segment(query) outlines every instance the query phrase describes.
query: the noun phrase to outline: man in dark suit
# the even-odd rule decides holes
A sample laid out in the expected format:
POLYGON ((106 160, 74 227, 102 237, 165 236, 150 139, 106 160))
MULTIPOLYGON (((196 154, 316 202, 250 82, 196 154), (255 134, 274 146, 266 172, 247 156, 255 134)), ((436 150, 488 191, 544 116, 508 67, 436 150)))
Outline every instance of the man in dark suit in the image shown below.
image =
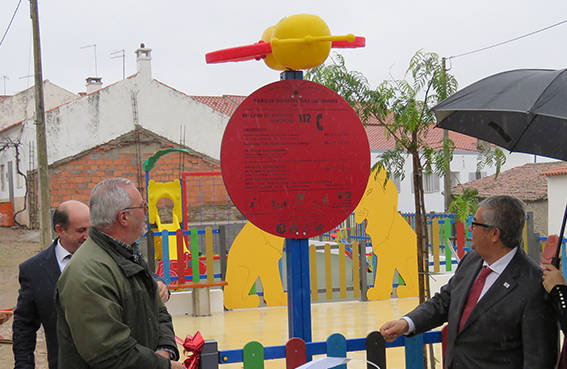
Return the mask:
POLYGON ((554 368, 557 360, 558 330, 553 308, 544 298, 544 291, 541 285, 542 269, 528 257, 521 247, 525 215, 523 203, 518 199, 508 196, 493 196, 481 202, 469 230, 472 236, 471 251, 462 259, 453 277, 433 298, 424 302, 401 319, 385 323, 380 329, 384 338, 391 342, 402 334, 411 335, 422 333, 448 322, 448 336, 444 367, 454 369, 471 368, 554 368))
MULTIPOLYGON (((36 347, 36 339, 38 330, 41 324, 44 328, 47 347, 49 369, 57 369, 58 349, 56 326, 57 315, 55 310, 54 293, 56 284, 65 266, 75 252, 87 238, 90 225, 89 207, 80 201, 70 200, 60 204, 53 214, 54 229, 58 236, 50 246, 33 257, 20 264, 19 278, 20 286, 18 301, 14 314, 13 329, 13 348, 15 364, 15 369, 24 369, 35 368, 34 351, 36 347)), ((153 274, 158 284, 161 299, 164 303, 168 301, 170 292, 162 277, 153 274)))
POLYGON ((35 368, 34 352, 36 345, 36 334, 41 324, 44 328, 48 355, 49 369, 57 369, 58 347, 56 333, 56 313, 54 301, 54 292, 56 284, 62 271, 71 256, 87 238, 90 225, 89 212, 88 206, 78 201, 71 200, 62 203, 54 212, 53 217, 54 228, 58 237, 49 247, 33 257, 20 264, 19 269, 20 290, 16 308, 14 313, 13 330, 13 348, 15 363, 15 369, 35 368))

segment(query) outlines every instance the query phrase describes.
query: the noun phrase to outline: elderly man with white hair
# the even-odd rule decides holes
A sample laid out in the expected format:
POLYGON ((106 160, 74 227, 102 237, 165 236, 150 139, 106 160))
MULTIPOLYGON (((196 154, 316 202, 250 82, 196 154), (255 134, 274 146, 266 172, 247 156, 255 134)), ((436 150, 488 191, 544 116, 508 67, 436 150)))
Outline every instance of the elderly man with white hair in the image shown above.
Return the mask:
POLYGON ((147 265, 140 252, 137 240, 144 234, 147 205, 131 180, 122 178, 111 178, 99 183, 93 188, 90 199, 91 227, 88 238, 69 263, 60 277, 56 290, 57 326, 59 345, 59 369, 99 368, 182 369, 176 344, 171 317, 160 297, 158 288, 147 265))

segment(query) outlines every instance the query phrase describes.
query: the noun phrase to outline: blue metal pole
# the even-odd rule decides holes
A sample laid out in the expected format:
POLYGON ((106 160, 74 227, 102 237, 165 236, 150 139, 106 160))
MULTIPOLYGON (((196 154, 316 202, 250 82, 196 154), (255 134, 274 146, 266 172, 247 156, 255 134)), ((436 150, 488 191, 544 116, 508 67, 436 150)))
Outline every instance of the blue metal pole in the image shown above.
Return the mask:
POLYGON ((311 316, 311 300, 310 287, 309 258, 308 239, 286 239, 286 263, 287 277, 289 338, 295 337, 303 339, 306 343, 312 341, 311 316))

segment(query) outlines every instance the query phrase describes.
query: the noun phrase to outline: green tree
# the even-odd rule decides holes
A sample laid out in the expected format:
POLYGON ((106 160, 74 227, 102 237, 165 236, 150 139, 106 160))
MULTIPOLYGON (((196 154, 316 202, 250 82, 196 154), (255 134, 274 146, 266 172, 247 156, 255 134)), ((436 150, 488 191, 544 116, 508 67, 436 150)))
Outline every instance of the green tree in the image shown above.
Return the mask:
POLYGON ((440 101, 440 96, 448 96, 456 91, 457 83, 455 77, 443 72, 441 60, 437 54, 418 51, 411 59, 406 75, 411 80, 386 80, 375 89, 371 88, 365 76, 358 72, 348 70, 341 55, 335 54, 332 59, 332 64, 318 66, 306 72, 306 78, 331 88, 343 97, 357 112, 365 125, 371 117, 385 128, 386 136, 395 141, 395 148, 382 154, 373 169, 379 166, 384 167, 390 175, 403 179, 406 175, 403 169, 406 159, 411 159, 413 168, 414 201, 416 210, 415 227, 417 238, 417 253, 418 259, 420 302, 425 301, 429 283, 426 277, 428 269, 428 246, 427 221, 424 197, 423 176, 434 172, 439 175, 443 175, 446 165, 452 158, 454 146, 451 140, 445 139, 442 143, 450 159, 445 161, 444 151, 432 148, 427 140, 427 136, 436 121, 431 108, 440 101))

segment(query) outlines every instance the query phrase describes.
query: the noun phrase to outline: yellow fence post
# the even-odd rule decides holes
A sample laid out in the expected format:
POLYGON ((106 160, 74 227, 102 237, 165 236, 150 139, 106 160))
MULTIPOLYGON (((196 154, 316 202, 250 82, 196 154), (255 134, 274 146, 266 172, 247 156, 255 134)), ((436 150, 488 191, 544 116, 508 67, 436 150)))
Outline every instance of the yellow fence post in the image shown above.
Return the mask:
POLYGON ((360 265, 359 244, 358 242, 353 242, 352 247, 352 259, 353 265, 352 269, 353 277, 353 290, 354 298, 360 298, 360 269, 364 266, 360 265))
POLYGON ((340 298, 342 299, 346 299, 347 295, 346 294, 346 252, 344 243, 340 242, 342 243, 339 243, 339 266, 340 288, 340 298))
POLYGON ((312 244, 309 247, 310 266, 311 284, 312 301, 318 301, 318 288, 317 271, 316 248, 316 246, 312 244))
POLYGON ((213 239, 213 235, 211 226, 205 229, 205 247, 206 253, 205 258, 206 256, 207 276, 207 283, 214 283, 214 262, 213 239))
POLYGON ((327 300, 332 300, 333 296, 332 285, 332 276, 331 253, 331 247, 328 243, 324 245, 325 265, 326 289, 326 296, 327 300))

